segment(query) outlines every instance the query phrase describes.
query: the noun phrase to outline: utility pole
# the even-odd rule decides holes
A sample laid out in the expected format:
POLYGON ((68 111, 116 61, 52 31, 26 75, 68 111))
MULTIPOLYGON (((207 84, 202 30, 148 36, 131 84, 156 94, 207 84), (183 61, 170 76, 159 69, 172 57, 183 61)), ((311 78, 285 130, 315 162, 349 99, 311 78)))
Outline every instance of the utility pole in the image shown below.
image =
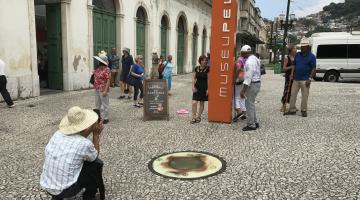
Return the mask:
POLYGON ((272 59, 273 44, 272 42, 273 38, 273 30, 274 22, 271 22, 271 29, 270 36, 269 49, 271 49, 272 51, 268 54, 270 54, 269 60, 269 64, 271 64, 272 59))
POLYGON ((275 36, 273 49, 274 55, 274 61, 278 62, 277 58, 275 57, 277 57, 277 53, 276 48, 277 44, 278 32, 277 33, 278 27, 278 20, 276 17, 275 22, 275 36))
POLYGON ((289 19, 290 5, 291 0, 288 0, 286 15, 285 23, 284 28, 283 46, 282 53, 281 64, 281 68, 283 68, 285 54, 286 50, 286 46, 287 46, 286 40, 288 33, 288 29, 290 25, 289 23, 289 19))

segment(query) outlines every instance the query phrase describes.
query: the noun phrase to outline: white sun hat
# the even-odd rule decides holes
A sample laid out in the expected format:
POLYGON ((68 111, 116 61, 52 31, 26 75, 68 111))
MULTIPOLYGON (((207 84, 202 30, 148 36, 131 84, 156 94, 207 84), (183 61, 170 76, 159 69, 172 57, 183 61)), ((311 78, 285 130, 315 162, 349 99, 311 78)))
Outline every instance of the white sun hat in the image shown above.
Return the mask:
POLYGON ((85 109, 81 109, 80 107, 76 106, 69 109, 67 114, 61 121, 59 127, 60 132, 67 135, 78 133, 88 128, 94 124, 98 119, 98 116, 94 111, 85 109))
POLYGON ((108 60, 107 56, 101 54, 98 56, 93 56, 95 59, 104 64, 107 66, 108 66, 108 60))
POLYGON ((250 46, 249 45, 245 45, 241 48, 241 52, 251 52, 252 50, 250 46))

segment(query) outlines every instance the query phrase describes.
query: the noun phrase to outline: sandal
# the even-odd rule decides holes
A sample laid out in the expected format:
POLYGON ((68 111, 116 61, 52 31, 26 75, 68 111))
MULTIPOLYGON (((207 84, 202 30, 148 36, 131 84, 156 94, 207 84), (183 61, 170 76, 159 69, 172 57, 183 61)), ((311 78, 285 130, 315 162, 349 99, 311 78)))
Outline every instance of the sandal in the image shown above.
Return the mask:
POLYGON ((197 123, 196 119, 194 117, 190 122, 190 124, 194 124, 197 123))
POLYGON ((201 117, 198 117, 195 119, 196 123, 200 123, 201 121, 201 117))

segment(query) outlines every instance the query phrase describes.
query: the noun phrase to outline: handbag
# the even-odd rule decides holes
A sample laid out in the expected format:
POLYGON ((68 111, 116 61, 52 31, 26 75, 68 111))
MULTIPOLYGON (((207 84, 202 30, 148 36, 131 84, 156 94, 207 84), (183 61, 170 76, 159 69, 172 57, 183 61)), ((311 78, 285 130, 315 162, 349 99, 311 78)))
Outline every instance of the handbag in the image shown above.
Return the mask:
POLYGON ((90 78, 90 79, 89 83, 93 85, 94 85, 95 79, 94 74, 92 74, 90 78))
POLYGON ((266 73, 265 65, 263 64, 262 63, 260 67, 261 73, 261 75, 267 74, 266 73))
POLYGON ((135 77, 131 75, 133 65, 132 67, 131 65, 130 71, 128 75, 126 80, 127 84, 132 85, 130 86, 134 86, 137 85, 138 81, 135 77))

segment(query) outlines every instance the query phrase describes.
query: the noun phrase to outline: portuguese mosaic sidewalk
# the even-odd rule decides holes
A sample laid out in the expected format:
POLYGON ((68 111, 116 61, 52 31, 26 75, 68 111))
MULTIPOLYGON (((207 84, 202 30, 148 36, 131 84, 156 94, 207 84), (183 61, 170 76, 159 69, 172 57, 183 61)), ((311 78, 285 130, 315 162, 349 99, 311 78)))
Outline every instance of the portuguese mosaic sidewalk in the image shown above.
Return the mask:
MULTIPOLYGON (((261 128, 257 131, 244 133, 241 130, 245 122, 228 125, 207 122, 206 111, 201 124, 191 125, 189 115, 180 116, 175 113, 180 108, 191 109, 191 76, 187 75, 174 77, 174 94, 170 100, 170 121, 142 121, 142 111, 133 107, 130 100, 117 100, 118 87, 111 89, 110 110, 110 123, 106 126, 101 139, 101 159, 105 162, 104 177, 108 200, 196 200, 289 199, 360 199, 360 105, 359 100, 360 90, 359 83, 329 83, 317 82, 312 84, 309 102, 309 117, 291 116, 285 117, 278 112, 280 108, 280 97, 284 81, 280 75, 268 74, 263 77, 262 86, 257 105, 261 128), (221 157, 227 162, 227 168, 223 173, 204 179, 189 181, 167 179, 152 173, 148 168, 148 163, 152 158, 166 153, 185 150, 192 151, 205 151, 221 157)), ((39 178, 42 168, 45 146, 68 108, 77 105, 87 108, 93 108, 94 102, 92 91, 88 90, 50 95, 17 102, 16 109, 7 109, 4 104, 0 104, 0 199, 8 200, 51 199, 39 186, 39 178)))

